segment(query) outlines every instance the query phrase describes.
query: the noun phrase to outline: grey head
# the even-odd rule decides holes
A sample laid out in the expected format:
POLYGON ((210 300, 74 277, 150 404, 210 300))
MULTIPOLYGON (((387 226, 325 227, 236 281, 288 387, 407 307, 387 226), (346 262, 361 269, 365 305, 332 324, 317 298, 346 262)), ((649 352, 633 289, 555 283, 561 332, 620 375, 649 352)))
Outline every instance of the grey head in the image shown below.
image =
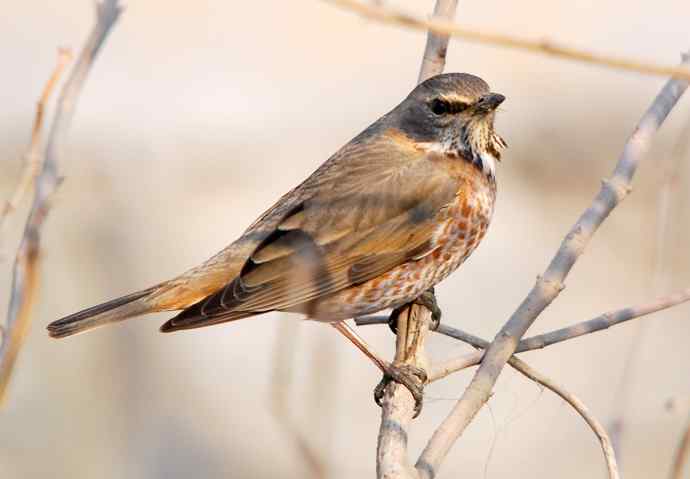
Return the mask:
POLYGON ((502 138, 494 131, 494 120, 496 108, 505 100, 504 96, 498 93, 491 92, 487 83, 479 77, 465 73, 449 73, 431 77, 417 86, 402 103, 387 115, 386 124, 400 130, 415 141, 428 144, 439 152, 458 155, 474 163, 487 175, 495 176, 495 162, 499 160, 501 151, 506 145, 502 138))

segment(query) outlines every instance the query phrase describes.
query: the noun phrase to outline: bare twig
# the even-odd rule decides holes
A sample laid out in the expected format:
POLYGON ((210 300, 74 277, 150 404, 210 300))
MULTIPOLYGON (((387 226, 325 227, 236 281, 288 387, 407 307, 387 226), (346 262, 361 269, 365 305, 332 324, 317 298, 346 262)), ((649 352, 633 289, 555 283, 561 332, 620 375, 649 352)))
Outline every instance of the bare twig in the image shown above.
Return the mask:
POLYGON ((34 199, 15 261, 6 329, 0 349, 0 401, 2 401, 16 358, 27 330, 31 314, 32 299, 36 292, 41 229, 44 221, 50 209, 52 197, 61 180, 58 174, 57 158, 64 141, 76 104, 86 79, 97 54, 108 34, 122 11, 118 0, 105 0, 96 4, 96 23, 70 75, 61 92, 40 171, 36 178, 34 199))
MULTIPOLYGON (((447 49, 449 41, 449 36, 436 33, 430 30, 427 34, 427 40, 418 79, 418 84, 433 76, 443 72, 445 65, 447 49)), ((435 7, 433 15, 434 18, 442 18, 451 20, 454 18, 458 0, 447 0, 445 1, 437 1, 435 7)))
MULTIPOLYGON (((644 316, 681 304, 690 300, 690 288, 669 295, 660 297, 650 302, 607 312, 589 320, 577 323, 567 327, 527 338, 521 340, 514 353, 520 353, 544 348, 551 345, 603 330, 630 320, 644 316)), ((428 374, 428 381, 432 382, 443 378, 457 371, 480 364, 484 352, 478 351, 449 360, 434 366, 428 374)), ((477 344, 480 338, 442 323, 435 332, 472 344, 477 344)), ((387 317, 381 316, 371 316, 356 319, 356 325, 361 326, 388 323, 387 317)))
MULTIPOLYGON (((410 392, 402 385, 395 383, 390 383, 386 389, 382 402, 382 417, 378 440, 377 453, 377 477, 381 479, 413 479, 417 478, 417 472, 408 459, 407 445, 408 428, 415 414, 415 401, 410 392)), ((397 323, 396 349, 395 362, 399 364, 403 363, 426 369, 428 361, 425 355, 425 341, 429 331, 430 317, 431 313, 425 308, 416 304, 412 304, 403 308, 398 316, 397 323)))
POLYGON ((515 352, 522 352, 542 348, 560 342, 595 332, 604 330, 630 320, 651 314, 686 302, 690 300, 690 287, 669 295, 659 297, 650 302, 608 312, 589 320, 574 325, 521 340, 515 352))
POLYGON ((20 180, 10 198, 0 211, 0 236, 4 233, 8 217, 16 209, 38 174, 43 161, 42 148, 42 135, 45 109, 55 87, 65 68, 72 58, 71 50, 67 49, 59 49, 57 63, 49 79, 45 85, 36 107, 29 148, 25 156, 25 161, 20 180))
POLYGON ((676 450, 675 453, 669 478, 672 479, 682 479, 684 468, 690 454, 690 416, 689 418, 683 434, 676 450))
POLYGON ((619 479, 620 477, 613 447, 610 439, 606 431, 599 421, 595 418, 583 402, 573 394, 565 390, 559 385, 549 378, 544 376, 532 368, 523 361, 515 357, 511 357, 509 364, 523 375, 547 388, 559 396, 576 410, 589 426, 597 437, 600 443, 605 459, 610 479, 619 479))
POLYGON ((588 52, 574 48, 556 44, 546 40, 535 40, 516 37, 504 34, 483 32, 462 27, 448 20, 434 18, 430 19, 420 18, 414 15, 372 3, 364 3, 357 0, 326 0, 370 19, 385 23, 401 25, 412 29, 427 30, 440 35, 454 36, 469 41, 553 56, 574 61, 603 66, 626 71, 630 71, 653 75, 666 76, 690 81, 690 69, 682 67, 674 67, 655 64, 632 59, 588 52))
MULTIPOLYGON (((570 404, 584 419, 599 439, 605 457, 610 479, 619 479, 619 474, 614 451, 609 437, 602 425, 593 416, 585 405, 573 394, 568 392, 552 380, 540 373, 523 361, 514 356, 509 359, 508 364, 516 370, 528 378, 549 389, 570 404)), ((458 334, 453 336, 477 348, 486 349, 490 344, 488 341, 460 330, 456 330, 458 334)))
MULTIPOLYGON (((386 387, 382 401, 382 415, 377 448, 377 477, 383 479, 415 479, 419 474, 409 461, 407 447, 407 431, 415 413, 415 401, 410 392, 401 384, 391 383, 386 387)), ((425 354, 425 341, 428 334, 431 320, 431 311, 417 304, 408 304, 399 312, 397 320, 396 353, 395 362, 407 364, 424 369, 428 369, 428 361, 425 354)), ((443 72, 449 37, 429 32, 420 70, 418 81, 421 82, 430 77, 443 72)), ((433 14, 452 20, 455 14, 457 0, 437 0, 433 14)))
MULTIPOLYGON (((504 366, 515 351, 521 338, 539 315, 558 295, 564 287, 563 282, 593 235, 601 224, 629 192, 632 178, 642 156, 647 150, 653 136, 687 87, 687 81, 671 79, 665 85, 641 120, 628 141, 610 179, 603 182, 601 190, 590 207, 581 216, 566 237, 543 275, 538 278, 536 283, 528 295, 494 339, 473 379, 452 411, 435 432, 422 453, 416 464, 422 478, 433 478, 446 455, 476 414, 487 401, 498 377, 504 366)), ((684 55, 683 65, 690 61, 690 55, 684 55)))
MULTIPOLYGON (((571 393, 570 393, 549 378, 540 373, 523 361, 514 356, 509 359, 508 363, 516 370, 525 376, 550 390, 559 396, 572 406, 583 418, 598 438, 600 442, 607 466, 610 479, 619 479, 619 473, 614 452, 611 441, 603 426, 600 423, 591 413, 581 400, 571 393)), ((456 330, 454 337, 476 348, 485 349, 491 344, 488 341, 460 330, 456 330)))

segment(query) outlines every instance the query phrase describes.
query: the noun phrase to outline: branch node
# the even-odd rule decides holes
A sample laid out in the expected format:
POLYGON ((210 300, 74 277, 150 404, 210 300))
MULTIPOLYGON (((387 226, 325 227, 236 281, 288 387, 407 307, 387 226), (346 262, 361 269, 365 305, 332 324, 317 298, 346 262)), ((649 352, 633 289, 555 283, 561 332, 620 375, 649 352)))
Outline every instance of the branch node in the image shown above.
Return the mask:
POLYGON ((625 182, 621 179, 615 177, 610 179, 606 178, 602 179, 602 187, 607 189, 613 194, 618 204, 632 191, 631 185, 625 182))
POLYGON ((546 297, 552 298, 557 296, 562 291, 565 289, 565 285, 560 280, 556 278, 552 279, 547 279, 543 276, 539 274, 536 284, 538 289, 543 292, 546 297))

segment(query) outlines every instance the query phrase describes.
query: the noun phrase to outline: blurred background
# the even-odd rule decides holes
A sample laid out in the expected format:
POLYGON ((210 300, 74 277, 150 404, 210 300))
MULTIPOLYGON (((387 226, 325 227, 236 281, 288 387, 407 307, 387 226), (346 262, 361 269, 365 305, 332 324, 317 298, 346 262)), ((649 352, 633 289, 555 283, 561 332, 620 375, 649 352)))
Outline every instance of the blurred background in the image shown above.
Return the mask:
MULTIPOLYGON (((363 128, 397 104, 415 84, 426 34, 369 22, 318 0, 244 2, 132 0, 107 42, 87 82, 60 165, 65 179, 45 228, 41 288, 32 325, 0 417, 0 478, 312 477, 312 470, 285 423, 300 432, 328 478, 373 477, 380 412, 371 395, 381 375, 329 327, 275 314, 223 326, 164 336, 157 329, 167 315, 148 317, 61 341, 49 340, 44 328, 50 320, 168 278, 206 259, 239 235, 254 218, 363 128)), ((451 40, 446 71, 471 71, 507 97, 496 124, 510 146, 498 171, 499 196, 493 225, 478 252, 436 290, 446 322, 490 339, 528 291, 570 227, 613 166, 627 137, 665 80, 451 40)), ((690 409, 688 305, 522 357, 579 396, 606 425, 625 412, 620 458, 626 478, 665 477, 690 409), (619 393, 626 363, 632 372, 623 394, 619 393)), ((687 140, 690 102, 684 97, 659 133, 635 180, 635 191, 604 225, 567 281, 567 288, 529 333, 543 332, 688 286, 688 160, 681 143, 687 140), (667 229, 659 220, 659 192, 676 164, 681 166, 672 186, 667 229)), ((438 477, 606 477, 600 446, 580 417, 550 393, 506 369, 491 400, 453 449, 438 477)), ((556 41, 576 47, 674 65, 689 46, 690 3, 678 0, 580 2, 461 0, 457 20, 468 27, 556 41)), ((0 93, 0 198, 7 198, 18 179, 29 137, 35 102, 55 62, 57 46, 80 47, 93 24, 93 0, 4 2, 0 25, 0 56, 4 65, 0 93)), ((416 455, 463 390, 473 373, 466 371, 429 387, 423 415, 413 423, 409 450, 416 455)), ((27 208, 14 214, 9 233, 1 239, 0 312, 6 311, 12 261, 27 208)), ((386 327, 372 326, 359 332, 387 357, 392 355, 394 339, 386 327)), ((468 347, 436 335, 427 348, 438 361, 468 351, 468 347)), ((389 2, 421 16, 432 12, 433 0, 389 2)))

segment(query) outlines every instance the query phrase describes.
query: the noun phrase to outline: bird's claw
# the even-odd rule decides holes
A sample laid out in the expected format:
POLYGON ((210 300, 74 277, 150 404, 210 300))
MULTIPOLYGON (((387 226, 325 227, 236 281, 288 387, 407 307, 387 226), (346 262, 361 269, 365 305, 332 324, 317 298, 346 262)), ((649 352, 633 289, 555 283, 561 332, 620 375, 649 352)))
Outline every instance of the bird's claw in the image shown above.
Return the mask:
MULTIPOLYGON (((436 299, 433 286, 432 288, 430 288, 412 302, 413 304, 417 304, 426 307, 432 314, 430 328, 434 332, 440 324, 442 313, 436 299)), ((405 306, 406 305, 393 309, 388 320, 388 325, 391 331, 395 334, 397 334, 397 324, 400 313, 405 306)))
POLYGON ((384 393, 387 386, 392 381, 402 385, 409 390, 415 401, 414 414, 413 418, 415 418, 421 413, 423 402, 423 389, 427 379, 427 375, 424 370, 415 366, 403 363, 394 363, 388 365, 382 379, 376 387, 374 391, 374 397, 377 404, 381 407, 384 393))
POLYGON ((430 328, 433 332, 437 329, 440 324, 442 313, 435 296, 434 289, 433 287, 421 294, 413 303, 426 307, 431 313, 431 321, 430 328))

